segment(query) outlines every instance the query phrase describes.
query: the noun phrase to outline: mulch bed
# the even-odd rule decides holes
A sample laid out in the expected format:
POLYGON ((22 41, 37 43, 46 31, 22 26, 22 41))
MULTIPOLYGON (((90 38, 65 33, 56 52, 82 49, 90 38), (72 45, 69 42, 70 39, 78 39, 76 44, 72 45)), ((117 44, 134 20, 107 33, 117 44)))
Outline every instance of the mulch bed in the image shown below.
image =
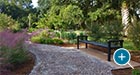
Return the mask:
POLYGON ((28 75, 31 71, 33 68, 35 64, 35 59, 33 54, 29 53, 30 58, 29 59, 28 61, 18 66, 16 66, 14 70, 11 71, 15 74, 14 75, 18 74, 21 75, 28 75))
POLYGON ((29 60, 22 64, 14 66, 9 64, 4 64, 0 66, 0 75, 28 75, 31 71, 32 70, 35 63, 35 62, 33 54, 29 53, 29 60))

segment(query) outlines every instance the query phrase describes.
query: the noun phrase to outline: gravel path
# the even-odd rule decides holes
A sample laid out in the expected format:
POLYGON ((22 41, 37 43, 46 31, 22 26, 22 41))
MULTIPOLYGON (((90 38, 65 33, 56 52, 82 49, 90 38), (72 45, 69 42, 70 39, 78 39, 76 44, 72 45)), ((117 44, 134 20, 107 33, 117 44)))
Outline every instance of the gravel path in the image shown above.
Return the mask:
POLYGON ((49 45, 45 45, 35 44, 36 45, 31 45, 29 50, 36 56, 36 64, 33 69, 31 73, 28 75, 112 75, 111 70, 114 68, 109 65, 109 64, 95 58, 94 57, 87 54, 76 49, 67 49, 56 46, 49 45))

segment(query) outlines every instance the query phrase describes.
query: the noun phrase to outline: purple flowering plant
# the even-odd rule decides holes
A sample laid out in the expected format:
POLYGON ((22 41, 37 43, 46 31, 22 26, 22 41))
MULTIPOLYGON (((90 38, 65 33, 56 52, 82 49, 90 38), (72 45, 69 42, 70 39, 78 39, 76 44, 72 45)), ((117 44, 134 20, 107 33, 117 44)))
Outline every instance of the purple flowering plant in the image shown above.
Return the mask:
POLYGON ((25 40, 27 40, 27 36, 25 31, 21 32, 14 33, 9 30, 5 30, 5 31, 0 32, 0 55, 1 53, 0 57, 2 57, 6 59, 6 61, 4 62, 10 63, 15 65, 20 64, 24 62, 28 59, 27 51, 26 50, 23 46, 25 40))

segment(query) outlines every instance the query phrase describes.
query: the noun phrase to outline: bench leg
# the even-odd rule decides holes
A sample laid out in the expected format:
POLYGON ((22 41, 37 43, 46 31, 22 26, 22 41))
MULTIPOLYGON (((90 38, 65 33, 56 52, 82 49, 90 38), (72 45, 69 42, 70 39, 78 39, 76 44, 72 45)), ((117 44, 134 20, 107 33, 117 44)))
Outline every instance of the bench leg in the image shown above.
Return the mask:
POLYGON ((79 42, 77 42, 77 49, 79 49, 79 42))
POLYGON ((77 38, 77 49, 79 49, 79 35, 77 38))
POLYGON ((111 61, 111 48, 108 48, 108 61, 111 61))
POLYGON ((87 42, 86 44, 85 42, 85 47, 88 48, 87 42))

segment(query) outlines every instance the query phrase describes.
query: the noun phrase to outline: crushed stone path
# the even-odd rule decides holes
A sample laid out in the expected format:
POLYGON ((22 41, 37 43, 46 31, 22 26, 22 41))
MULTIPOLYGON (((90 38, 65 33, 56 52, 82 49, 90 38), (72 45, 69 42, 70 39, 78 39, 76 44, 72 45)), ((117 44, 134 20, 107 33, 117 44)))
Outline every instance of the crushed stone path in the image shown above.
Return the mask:
POLYGON ((87 54, 79 50, 75 49, 68 49, 62 48, 58 46, 49 45, 33 44, 35 45, 30 45, 29 47, 29 51, 35 55, 36 57, 36 63, 33 69, 29 75, 112 75, 111 70, 114 68, 112 67, 107 63, 95 58, 94 57, 87 54))

